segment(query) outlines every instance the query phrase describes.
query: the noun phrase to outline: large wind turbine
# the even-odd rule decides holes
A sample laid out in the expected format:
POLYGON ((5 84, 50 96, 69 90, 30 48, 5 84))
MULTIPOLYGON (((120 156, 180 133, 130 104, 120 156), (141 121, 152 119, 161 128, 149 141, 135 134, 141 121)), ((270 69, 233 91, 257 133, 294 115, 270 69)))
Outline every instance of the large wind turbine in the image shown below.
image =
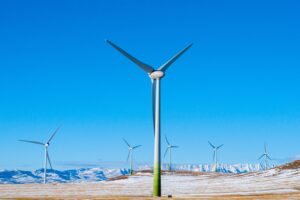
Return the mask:
POLYGON ((216 170, 217 171, 218 164, 218 160, 217 153, 218 149, 222 147, 223 145, 224 144, 217 146, 213 145, 212 143, 208 141, 208 142, 213 149, 213 159, 215 164, 216 170))
POLYGON ((268 153, 267 152, 267 147, 265 143, 264 146, 264 153, 257 159, 259 160, 263 158, 264 156, 265 160, 265 170, 268 168, 269 164, 268 165, 268 160, 272 160, 268 153))
POLYGON ((132 158, 133 150, 141 146, 142 145, 132 146, 123 138, 123 140, 126 144, 128 147, 128 149, 127 162, 129 158, 130 166, 130 174, 131 176, 133 171, 132 168, 132 158))
POLYGON ((169 66, 175 62, 178 58, 192 46, 192 44, 189 45, 182 50, 161 66, 156 70, 151 66, 140 61, 115 44, 108 40, 106 41, 114 48, 133 62, 148 74, 151 80, 152 84, 152 111, 153 115, 154 137, 154 164, 153 187, 153 196, 161 196, 161 156, 160 151, 161 153, 160 142, 160 104, 160 80, 164 77, 165 73, 169 66))
POLYGON ((167 144, 166 152, 165 150, 164 157, 165 157, 169 151, 169 161, 168 170, 171 171, 171 160, 172 156, 171 158, 172 154, 172 148, 177 148, 180 146, 173 145, 172 146, 165 135, 165 139, 167 144))
POLYGON ((59 126, 50 137, 45 143, 37 141, 22 140, 18 140, 20 141, 30 143, 36 144, 44 146, 45 150, 44 163, 44 184, 46 184, 46 180, 47 166, 47 161, 49 162, 51 169, 53 169, 52 166, 50 159, 49 153, 48 152, 48 148, 50 144, 51 141, 60 128, 59 126))

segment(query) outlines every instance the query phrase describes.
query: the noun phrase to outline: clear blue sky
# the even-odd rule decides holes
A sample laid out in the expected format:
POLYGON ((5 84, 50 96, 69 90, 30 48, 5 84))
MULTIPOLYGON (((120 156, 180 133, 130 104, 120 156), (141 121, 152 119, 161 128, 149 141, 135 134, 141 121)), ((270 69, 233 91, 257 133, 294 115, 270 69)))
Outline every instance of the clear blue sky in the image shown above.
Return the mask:
MULTIPOLYGON (((153 157, 153 137, 151 113, 150 80, 145 73, 105 43, 105 39, 110 39, 143 61, 155 66, 159 66, 190 42, 195 43, 193 47, 169 68, 162 84, 162 135, 168 135, 171 142, 181 147, 174 154, 174 162, 179 163, 211 163, 212 153, 207 141, 223 145, 219 160, 224 163, 256 162, 257 157, 262 153, 264 140, 268 143, 270 155, 275 158, 282 159, 293 158, 300 154, 300 11, 300 3, 296 1, 123 1, 73 1, 0 1, 0 168, 28 168, 33 169, 42 167, 43 149, 39 146, 18 142, 18 138, 45 141, 58 125, 62 123, 63 127, 54 139, 50 147, 50 154, 55 168, 64 168, 70 163, 101 163, 109 161, 120 162, 126 159, 126 147, 121 138, 125 137, 133 144, 143 144, 135 155, 136 161, 152 163, 153 157)), ((166 144, 163 140, 163 151, 166 144)))

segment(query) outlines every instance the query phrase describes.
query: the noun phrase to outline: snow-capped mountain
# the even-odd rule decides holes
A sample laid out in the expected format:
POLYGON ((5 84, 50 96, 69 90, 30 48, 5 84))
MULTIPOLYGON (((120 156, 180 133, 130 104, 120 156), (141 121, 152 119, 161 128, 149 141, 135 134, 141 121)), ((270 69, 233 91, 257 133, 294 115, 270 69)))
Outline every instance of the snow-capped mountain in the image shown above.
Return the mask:
MULTIPOLYGON (((129 170, 125 169, 113 169, 91 168, 83 168, 81 169, 75 169, 59 171, 57 170, 47 170, 47 182, 52 183, 58 183, 79 182, 93 182, 106 180, 113 177, 129 174, 129 170)), ((15 170, 0 170, 0 184, 14 184, 35 183, 43 183, 43 169, 33 171, 15 170)))
MULTIPOLYGON (((80 168, 82 169, 58 170, 47 170, 47 183, 59 183, 82 182, 94 182, 107 180, 107 179, 119 176, 128 175, 129 173, 129 169, 117 169, 95 168, 80 168)), ((216 170, 215 165, 205 164, 176 164, 172 165, 172 169, 178 171, 210 172, 229 173, 243 173, 259 171, 263 170, 259 164, 235 164, 231 165, 227 164, 219 164, 216 170)), ((0 170, 0 184, 13 184, 36 183, 43 183, 43 169, 39 169, 34 171, 14 170, 0 170)), ((136 170, 150 170, 153 168, 149 165, 144 165, 136 168, 136 170)), ((168 164, 164 164, 161 169, 165 170, 168 169, 168 164)))
MULTIPOLYGON (((175 170, 185 171, 204 172, 210 172, 229 173, 241 173, 254 172, 263 170, 262 166, 259 164, 250 164, 246 163, 248 164, 219 164, 217 168, 216 167, 214 164, 178 164, 172 165, 172 169, 175 170)), ((161 167, 164 169, 168 169, 168 165, 166 164, 165 164, 161 167)))

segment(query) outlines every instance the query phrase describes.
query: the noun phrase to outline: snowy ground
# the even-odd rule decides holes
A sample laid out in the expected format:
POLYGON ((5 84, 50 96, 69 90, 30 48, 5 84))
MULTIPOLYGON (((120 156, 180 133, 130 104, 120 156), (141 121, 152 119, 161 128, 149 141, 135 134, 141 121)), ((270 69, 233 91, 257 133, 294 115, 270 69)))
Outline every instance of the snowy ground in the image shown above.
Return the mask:
MULTIPOLYGON (((286 169, 282 170, 277 168, 262 172, 256 172, 244 174, 234 174, 204 173, 191 172, 181 173, 167 173, 162 176, 162 192, 164 196, 169 195, 180 198, 181 197, 190 198, 194 197, 203 198, 231 195, 259 195, 272 194, 274 198, 269 199, 275 199, 276 194, 283 195, 287 195, 293 199, 300 199, 300 169, 286 169)), ((140 172, 128 178, 123 178, 111 181, 107 181, 82 183, 54 183, 45 185, 39 184, 4 184, 0 185, 0 199, 7 198, 14 198, 29 197, 40 198, 45 197, 68 198, 79 198, 86 197, 91 198, 112 196, 116 197, 125 196, 147 197, 151 196, 152 186, 152 177, 151 173, 145 172, 140 172)))

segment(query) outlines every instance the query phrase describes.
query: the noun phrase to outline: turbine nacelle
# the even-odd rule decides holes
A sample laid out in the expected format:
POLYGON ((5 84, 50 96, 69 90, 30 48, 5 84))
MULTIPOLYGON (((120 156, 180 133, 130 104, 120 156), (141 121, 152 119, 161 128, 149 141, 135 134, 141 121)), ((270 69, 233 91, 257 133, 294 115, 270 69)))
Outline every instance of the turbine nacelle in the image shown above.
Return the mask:
POLYGON ((149 74, 150 78, 154 80, 157 79, 163 78, 165 74, 164 73, 163 71, 157 70, 149 74))
POLYGON ((45 148, 49 148, 47 147, 51 144, 49 143, 45 143, 44 147, 45 145, 45 148))

